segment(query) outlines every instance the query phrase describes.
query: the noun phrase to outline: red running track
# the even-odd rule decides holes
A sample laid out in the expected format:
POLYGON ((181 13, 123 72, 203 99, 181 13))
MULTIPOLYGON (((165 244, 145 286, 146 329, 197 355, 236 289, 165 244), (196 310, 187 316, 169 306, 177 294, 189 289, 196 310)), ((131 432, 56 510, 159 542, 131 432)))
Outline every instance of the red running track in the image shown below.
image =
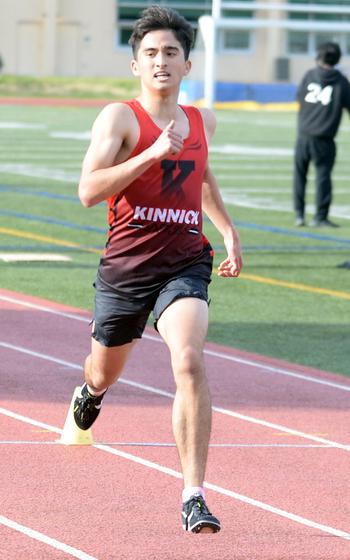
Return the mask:
POLYGON ((0 293, 1 320, 0 403, 0 520, 0 560, 52 560, 73 558, 107 560, 179 560, 185 558, 224 560, 350 560, 350 492, 349 487, 350 415, 349 407, 350 383, 346 378, 212 344, 206 345, 206 360, 214 407, 213 430, 206 479, 208 505, 222 520, 222 531, 215 535, 191 535, 182 530, 180 520, 181 474, 171 431, 171 401, 174 389, 167 350, 155 332, 149 329, 135 348, 122 379, 108 391, 100 417, 93 429, 95 446, 64 446, 58 442, 74 389, 82 380, 81 364, 89 348, 89 315, 79 310, 2 289, 0 293))

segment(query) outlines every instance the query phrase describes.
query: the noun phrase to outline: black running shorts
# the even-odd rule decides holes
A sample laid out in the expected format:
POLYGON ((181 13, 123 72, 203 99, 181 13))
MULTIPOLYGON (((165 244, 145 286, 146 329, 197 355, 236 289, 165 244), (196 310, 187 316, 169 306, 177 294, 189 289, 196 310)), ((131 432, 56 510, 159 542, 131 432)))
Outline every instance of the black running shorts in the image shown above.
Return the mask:
POLYGON ((94 285, 96 290, 95 297, 95 305, 93 322, 92 337, 104 346, 109 347, 119 346, 128 343, 137 338, 141 338, 151 311, 153 313, 155 329, 158 320, 165 309, 177 299, 189 297, 197 298, 208 302, 208 286, 210 282, 211 267, 207 274, 198 276, 198 270, 195 266, 187 268, 181 276, 181 274, 160 285, 159 289, 155 291, 153 286, 149 293, 145 289, 143 297, 131 297, 126 294, 117 293, 105 286, 97 280, 94 285))

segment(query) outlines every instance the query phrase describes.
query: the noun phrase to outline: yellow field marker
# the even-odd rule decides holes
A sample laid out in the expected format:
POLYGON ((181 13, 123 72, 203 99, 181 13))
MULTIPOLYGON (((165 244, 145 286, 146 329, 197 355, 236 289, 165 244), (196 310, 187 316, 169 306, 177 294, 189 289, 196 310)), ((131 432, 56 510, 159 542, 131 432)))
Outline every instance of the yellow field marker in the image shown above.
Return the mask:
MULTIPOLYGON (((323 288, 319 288, 314 286, 284 281, 252 274, 245 273, 241 273, 239 278, 250 280, 256 282, 287 288, 297 290, 326 295, 343 299, 350 300, 350 293, 323 288)), ((218 272, 218 269, 214 267, 214 272, 218 272)))
POLYGON ((336 297, 344 299, 350 300, 350 293, 312 286, 291 282, 284 281, 252 274, 243 273, 239 276, 244 279, 276 286, 283 287, 291 289, 303 291, 336 297))
POLYGON ((91 248, 86 248, 81 245, 77 243, 62 240, 29 232, 22 231, 9 228, 4 228, 0 227, 0 233, 11 236, 25 239, 29 239, 38 241, 42 241, 46 243, 49 243, 61 246, 77 248, 85 252, 101 254, 102 250, 91 248))

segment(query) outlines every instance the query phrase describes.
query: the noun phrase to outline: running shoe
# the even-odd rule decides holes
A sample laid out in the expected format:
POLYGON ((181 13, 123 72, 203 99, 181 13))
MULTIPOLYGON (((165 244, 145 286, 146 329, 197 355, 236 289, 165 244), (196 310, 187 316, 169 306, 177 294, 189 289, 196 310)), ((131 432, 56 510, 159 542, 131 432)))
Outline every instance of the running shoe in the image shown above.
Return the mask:
POLYGON ((182 522, 184 530, 195 533, 206 532, 212 532, 214 533, 220 531, 220 521, 212 515, 207 506, 204 499, 201 495, 195 495, 183 504, 182 517, 182 522))
POLYGON ((316 218, 310 222, 310 226, 313 227, 322 227, 339 228, 340 226, 332 221, 326 218, 327 219, 322 219, 320 220, 316 218))
POLYGON ((97 418, 100 412, 101 407, 101 403, 106 391, 102 395, 98 396, 94 396, 89 393, 87 387, 86 382, 82 387, 80 393, 76 398, 74 402, 74 418, 77 425, 80 429, 85 430, 90 428, 97 418))
POLYGON ((297 216, 295 220, 295 226, 297 227, 301 227, 305 226, 305 221, 303 216, 297 216))

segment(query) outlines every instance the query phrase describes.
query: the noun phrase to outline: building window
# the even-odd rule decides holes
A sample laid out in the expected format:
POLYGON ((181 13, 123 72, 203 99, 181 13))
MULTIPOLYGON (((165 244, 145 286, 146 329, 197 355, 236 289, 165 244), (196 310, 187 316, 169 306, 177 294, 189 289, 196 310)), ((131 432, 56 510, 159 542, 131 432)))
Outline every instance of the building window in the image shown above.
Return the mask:
POLYGON ((342 37, 343 36, 332 33, 316 32, 314 36, 315 50, 317 50, 320 45, 326 42, 330 41, 334 41, 340 43, 338 44, 342 43, 342 37))
MULTIPOLYGON (((231 29, 223 29, 220 34, 221 36, 219 40, 220 49, 224 51, 229 50, 247 51, 250 50, 251 44, 251 39, 252 31, 243 28, 231 29)), ((239 9, 234 10, 230 8, 222 8, 222 17, 239 20, 246 19, 252 19, 254 16, 254 12, 253 8, 249 9, 249 5, 253 0, 245 0, 248 9, 245 10, 239 9)))
POLYGON ((307 32, 291 31, 288 34, 288 52, 291 54, 307 54, 309 50, 309 35, 307 32))
POLYGON ((241 30, 237 29, 238 30, 222 30, 222 50, 250 50, 250 32, 245 30, 241 30))
MULTIPOLYGON (((142 10, 153 4, 152 0, 143 2, 138 0, 116 0, 117 42, 117 47, 127 46, 135 20, 139 18, 142 10)), ((171 7, 176 10, 188 20, 192 25, 196 34, 198 27, 198 18, 203 15, 211 15, 212 11, 212 0, 161 0, 158 5, 171 7)), ((219 43, 222 50, 249 50, 251 42, 251 31, 239 29, 235 30, 222 30, 219 43)), ((230 11, 224 10, 222 16, 227 17, 248 18, 253 17, 253 10, 248 10, 230 11)), ((254 0, 242 0, 248 4, 254 0)))
POLYGON ((301 55, 314 56, 318 48, 322 43, 330 41, 337 42, 340 46, 343 54, 350 54, 350 34, 342 34, 318 32, 306 32, 290 31, 288 34, 288 42, 287 46, 288 54, 293 55, 301 55))
MULTIPOLYGON (((334 41, 339 43, 344 54, 350 54, 350 33, 337 31, 300 31, 294 30, 287 32, 287 48, 288 54, 302 54, 310 56, 314 55, 319 45, 327 41, 334 41)), ((339 8, 345 7, 350 9, 350 0, 342 0, 335 2, 331 2, 331 0, 289 0, 289 4, 310 4, 310 12, 288 12, 288 19, 295 21, 300 21, 304 23, 306 21, 323 23, 327 22, 331 23, 335 22, 350 23, 350 13, 332 13, 328 11, 325 13, 319 13, 312 10, 312 6, 317 6, 329 8, 330 5, 339 8)))
POLYGON ((346 34, 344 43, 344 54, 346 54, 350 55, 350 33, 348 34, 346 34))
MULTIPOLYGON (((155 4, 155 1, 125 0, 116 1, 117 25, 119 30, 117 42, 119 46, 127 45, 131 34, 134 22, 139 18, 142 11, 149 6, 155 4)), ((211 14, 211 0, 190 0, 190 3, 185 0, 176 0, 172 2, 168 0, 164 0, 157 3, 159 5, 173 8, 186 18, 192 25, 196 31, 198 27, 198 18, 202 15, 211 14)))

